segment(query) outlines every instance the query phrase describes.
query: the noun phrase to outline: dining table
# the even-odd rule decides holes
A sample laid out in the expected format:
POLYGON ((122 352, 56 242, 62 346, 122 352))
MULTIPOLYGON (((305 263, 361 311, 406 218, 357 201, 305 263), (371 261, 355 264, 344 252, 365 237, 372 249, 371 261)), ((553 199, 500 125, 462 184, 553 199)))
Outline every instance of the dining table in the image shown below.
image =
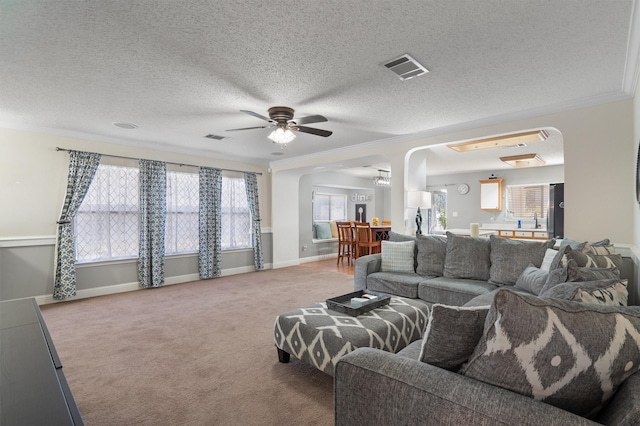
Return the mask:
POLYGON ((389 238, 389 233, 391 230, 391 226, 387 225, 379 226, 375 226, 371 225, 370 227, 372 231, 372 232, 375 236, 376 241, 388 240, 389 238))

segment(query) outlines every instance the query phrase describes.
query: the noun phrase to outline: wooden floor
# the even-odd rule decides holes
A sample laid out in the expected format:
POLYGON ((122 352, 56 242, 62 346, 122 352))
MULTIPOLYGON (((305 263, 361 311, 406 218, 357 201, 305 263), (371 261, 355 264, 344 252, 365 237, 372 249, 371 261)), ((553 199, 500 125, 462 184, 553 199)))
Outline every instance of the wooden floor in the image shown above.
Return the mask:
POLYGON ((354 275, 354 264, 349 265, 347 260, 342 261, 337 263, 337 259, 330 259, 328 260, 315 262, 303 263, 299 266, 324 270, 334 271, 342 273, 349 275, 354 275))

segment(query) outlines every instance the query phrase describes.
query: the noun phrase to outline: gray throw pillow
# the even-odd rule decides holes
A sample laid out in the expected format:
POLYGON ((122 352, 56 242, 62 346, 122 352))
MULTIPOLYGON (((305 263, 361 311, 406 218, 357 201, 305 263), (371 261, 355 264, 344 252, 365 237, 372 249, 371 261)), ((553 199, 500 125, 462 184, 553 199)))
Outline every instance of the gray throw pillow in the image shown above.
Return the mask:
POLYGON ((423 276, 443 276, 447 245, 447 238, 443 236, 425 236, 419 235, 416 237, 417 249, 417 262, 416 273, 423 276))
POLYGON ((584 241, 578 241, 566 238, 565 238, 560 242, 559 249, 561 249, 568 246, 573 250, 582 251, 588 242, 584 241))
POLYGON ((573 281, 592 281, 606 279, 615 279, 620 277, 620 271, 616 268, 601 268, 581 267, 576 268, 576 273, 573 281))
POLYGON ((592 281, 562 283, 555 286, 540 295, 540 297, 545 298, 559 299, 587 303, 616 306, 627 306, 628 300, 627 279, 612 279, 592 281))
POLYGON ((539 294, 542 294, 547 291, 551 288, 559 284, 570 281, 574 281, 577 276, 577 271, 578 269, 575 264, 576 261, 570 260, 566 266, 557 268, 550 271, 544 286, 540 289, 539 294))
POLYGON ((457 371, 463 363, 469 359, 482 335, 485 319, 490 306, 474 307, 459 307, 433 304, 423 339, 422 349, 419 357, 420 361, 448 370, 457 371))
POLYGON ((552 248, 555 244, 555 240, 535 241, 518 240, 500 237, 491 234, 490 239, 491 249, 490 256, 491 261, 489 282, 494 284, 503 285, 514 285, 522 273, 529 264, 540 267, 544 258, 547 249, 552 248))
POLYGON ((415 241, 396 242, 386 241, 387 240, 381 242, 381 271, 386 272, 405 272, 409 273, 414 272, 414 253, 415 241))
POLYGON ((489 281, 490 257, 490 241, 485 238, 479 238, 459 236, 447 231, 447 248, 443 276, 449 278, 473 279, 485 281, 489 281))
POLYGON ((541 269, 531 264, 522 272, 522 273, 515 283, 515 288, 523 290, 536 295, 539 295, 546 282, 550 272, 541 269))
POLYGON ((620 385, 640 368, 640 307, 619 307, 588 304, 523 295, 503 289, 499 289, 487 315, 483 335, 468 362, 461 371, 465 376, 519 393, 585 417, 592 417, 611 399, 620 385))
POLYGON ((570 250, 565 253, 567 260, 573 259, 578 267, 614 268, 621 269, 622 267, 622 258, 621 254, 598 255, 570 250))

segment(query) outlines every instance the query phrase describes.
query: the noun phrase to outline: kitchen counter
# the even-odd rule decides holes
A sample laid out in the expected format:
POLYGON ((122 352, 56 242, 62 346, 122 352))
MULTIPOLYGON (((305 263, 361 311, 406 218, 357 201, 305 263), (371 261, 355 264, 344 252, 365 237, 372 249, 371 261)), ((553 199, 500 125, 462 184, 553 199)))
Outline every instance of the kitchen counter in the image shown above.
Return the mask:
POLYGON ((483 225, 480 229, 483 231, 491 231, 495 232, 498 236, 507 238, 528 239, 537 239, 544 240, 548 239, 547 230, 543 228, 520 228, 509 226, 510 225, 500 226, 500 225, 488 227, 483 225))

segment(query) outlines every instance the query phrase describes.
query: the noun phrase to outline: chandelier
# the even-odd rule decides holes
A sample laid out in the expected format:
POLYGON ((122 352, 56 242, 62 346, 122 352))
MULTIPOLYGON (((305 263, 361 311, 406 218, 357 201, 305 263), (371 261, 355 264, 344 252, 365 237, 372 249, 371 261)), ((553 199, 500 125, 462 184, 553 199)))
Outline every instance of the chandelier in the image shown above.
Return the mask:
POLYGON ((378 169, 379 173, 379 175, 373 177, 373 184, 376 186, 383 186, 390 187, 391 185, 391 179, 389 175, 390 172, 386 170, 378 169), (383 171, 387 175, 383 176, 382 176, 383 171))

